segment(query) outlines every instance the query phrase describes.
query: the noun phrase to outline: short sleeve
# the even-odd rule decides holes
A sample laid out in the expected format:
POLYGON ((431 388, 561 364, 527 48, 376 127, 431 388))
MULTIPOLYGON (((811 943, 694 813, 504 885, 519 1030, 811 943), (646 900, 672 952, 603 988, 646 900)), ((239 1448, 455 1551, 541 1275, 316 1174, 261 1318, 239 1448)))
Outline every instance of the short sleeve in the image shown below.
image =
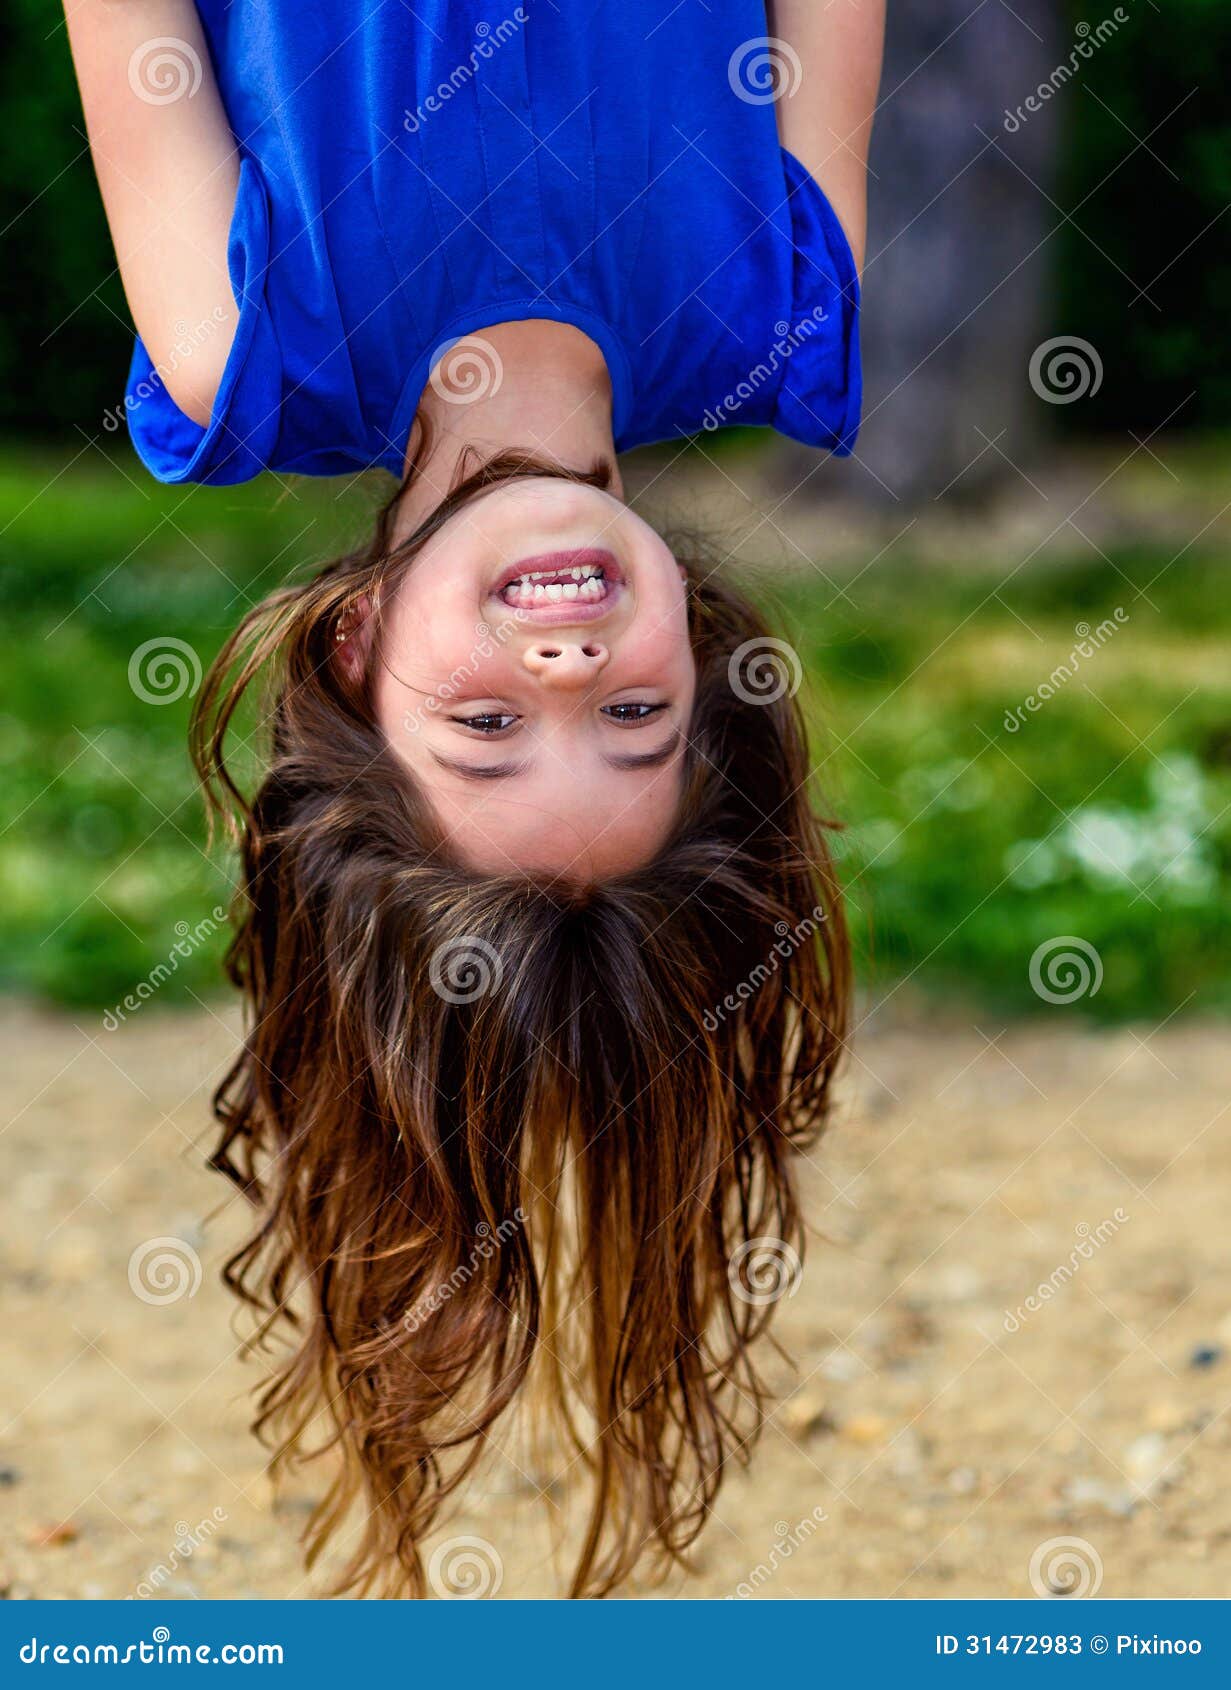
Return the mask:
POLYGON ((858 432, 862 398, 862 379, 859 340, 860 285, 853 255, 834 210, 813 177, 789 151, 781 149, 794 239, 793 314, 788 330, 793 344, 784 364, 784 375, 772 423, 780 432, 807 445, 829 449, 837 455, 850 455, 858 432))
MULTIPOLYGON (((240 316, 209 424, 203 428, 179 411, 138 337, 130 370, 125 402, 131 438, 141 459, 158 480, 170 483, 194 482, 228 485, 254 478, 272 461, 279 432, 282 389, 281 356, 265 299, 270 242, 270 217, 265 188, 255 162, 247 156, 241 162, 237 199, 228 239, 228 267, 240 316)), ((171 356, 187 358, 210 330, 209 322, 183 326, 183 336, 171 356)))

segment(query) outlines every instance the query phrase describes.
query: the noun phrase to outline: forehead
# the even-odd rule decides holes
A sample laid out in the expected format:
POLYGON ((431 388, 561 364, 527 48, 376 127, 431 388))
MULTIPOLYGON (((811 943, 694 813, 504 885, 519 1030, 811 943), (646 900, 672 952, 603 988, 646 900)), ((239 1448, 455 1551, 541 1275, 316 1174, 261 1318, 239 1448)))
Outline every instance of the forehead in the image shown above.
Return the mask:
POLYGON ((682 792, 683 756, 664 768, 650 771, 616 773, 588 759, 578 768, 500 782, 495 791, 469 788, 455 776, 443 772, 425 781, 426 792, 450 845, 468 866, 486 874, 525 873, 557 875, 582 881, 631 871, 647 863, 664 845, 674 826, 682 792))

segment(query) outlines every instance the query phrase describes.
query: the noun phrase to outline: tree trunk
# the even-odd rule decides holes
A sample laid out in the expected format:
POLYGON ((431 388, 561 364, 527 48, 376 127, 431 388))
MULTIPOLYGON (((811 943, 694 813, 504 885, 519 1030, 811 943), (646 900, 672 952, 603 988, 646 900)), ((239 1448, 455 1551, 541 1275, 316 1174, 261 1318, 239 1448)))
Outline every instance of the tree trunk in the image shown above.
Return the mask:
POLYGON ((853 461, 809 476, 814 456, 790 445, 781 454, 782 480, 821 493, 826 487, 906 509, 943 493, 970 493, 1009 470, 1000 452, 1015 461, 1029 451, 1038 408, 1029 384, 1029 358, 1043 335, 1045 301, 1060 213, 1053 205, 1057 105, 1080 94, 1062 85, 1031 114, 1023 104, 1069 54, 1057 0, 929 0, 924 4, 890 3, 886 64, 871 160, 871 228, 864 288, 865 421, 853 461))

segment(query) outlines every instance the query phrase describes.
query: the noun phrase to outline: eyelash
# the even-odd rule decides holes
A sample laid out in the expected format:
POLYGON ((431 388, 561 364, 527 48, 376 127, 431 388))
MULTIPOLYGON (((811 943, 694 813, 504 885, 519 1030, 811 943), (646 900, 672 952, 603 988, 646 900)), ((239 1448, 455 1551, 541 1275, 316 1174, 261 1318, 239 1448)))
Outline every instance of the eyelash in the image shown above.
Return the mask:
POLYGON ((663 703, 651 704, 629 701, 602 707, 603 713, 608 715, 611 720, 622 723, 646 720, 664 710, 667 706, 663 703), (639 713, 630 717, 619 716, 614 713, 625 710, 635 711, 639 713))
POLYGON ((470 718, 456 718, 459 724, 481 734, 494 735, 506 730, 517 718, 511 715, 486 712, 470 718), (498 724, 495 726, 482 726, 490 723, 498 724))
MULTIPOLYGON (((664 703, 649 704, 640 702, 626 701, 613 705, 602 707, 603 711, 612 721, 622 725, 646 720, 667 708, 664 703), (630 716, 615 714, 624 711, 637 712, 630 716)), ((484 712, 472 717, 455 718, 460 725, 479 734, 493 737, 507 730, 518 719, 510 714, 498 712, 484 712)))

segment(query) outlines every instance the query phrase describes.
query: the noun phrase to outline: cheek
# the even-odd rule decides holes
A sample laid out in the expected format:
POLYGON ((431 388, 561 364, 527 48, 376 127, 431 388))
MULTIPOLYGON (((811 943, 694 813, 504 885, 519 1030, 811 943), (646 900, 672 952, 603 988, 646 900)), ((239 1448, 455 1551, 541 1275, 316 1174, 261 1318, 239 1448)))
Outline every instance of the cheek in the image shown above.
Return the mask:
POLYGON ((686 606, 681 597, 678 602, 647 605, 643 628, 638 630, 637 653, 639 661, 677 687, 692 684, 695 679, 695 667, 689 634, 686 606))
POLYGON ((387 643, 377 667, 374 683, 374 702, 379 725, 396 748, 400 736, 417 735, 425 724, 451 714, 460 700, 503 697, 509 687, 512 657, 499 641, 496 631, 466 615, 444 616, 429 624, 426 614, 417 631, 387 643))
POLYGON ((383 683, 405 691, 407 687, 433 692, 460 678, 475 675, 501 658, 494 632, 476 616, 472 606, 451 605, 445 597, 415 596, 400 606, 397 626, 386 630, 380 653, 383 683))

